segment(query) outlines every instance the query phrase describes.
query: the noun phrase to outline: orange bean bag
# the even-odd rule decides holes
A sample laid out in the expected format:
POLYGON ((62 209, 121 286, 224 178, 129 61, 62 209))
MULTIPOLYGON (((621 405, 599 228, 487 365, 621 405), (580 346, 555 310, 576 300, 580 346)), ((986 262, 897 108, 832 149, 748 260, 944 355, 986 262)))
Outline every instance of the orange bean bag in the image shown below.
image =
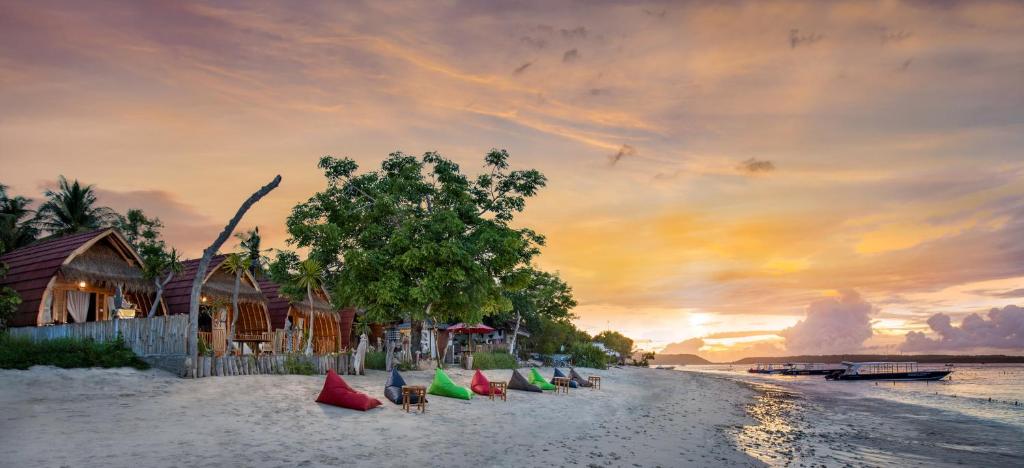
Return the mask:
MULTIPOLYGON (((473 392, 484 396, 490 395, 490 381, 484 376, 480 370, 477 370, 472 378, 470 387, 473 392)), ((502 391, 498 388, 495 392, 496 395, 501 395, 502 391)))
POLYGON ((329 370, 323 388, 316 401, 317 402, 356 410, 365 411, 381 405, 380 401, 353 389, 336 373, 332 370, 329 370))

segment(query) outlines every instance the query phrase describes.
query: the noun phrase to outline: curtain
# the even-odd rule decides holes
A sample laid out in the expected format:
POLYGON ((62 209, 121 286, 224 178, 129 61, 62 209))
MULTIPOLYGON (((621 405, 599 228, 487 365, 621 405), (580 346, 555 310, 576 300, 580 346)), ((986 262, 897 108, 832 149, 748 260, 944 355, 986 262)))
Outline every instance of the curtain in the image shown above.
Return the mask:
POLYGON ((53 293, 48 291, 46 294, 44 301, 44 305, 42 315, 41 324, 49 324, 53 322, 52 313, 53 293))
POLYGON ((67 291, 67 308, 69 313, 76 323, 84 323, 87 321, 90 295, 90 293, 79 291, 67 291))

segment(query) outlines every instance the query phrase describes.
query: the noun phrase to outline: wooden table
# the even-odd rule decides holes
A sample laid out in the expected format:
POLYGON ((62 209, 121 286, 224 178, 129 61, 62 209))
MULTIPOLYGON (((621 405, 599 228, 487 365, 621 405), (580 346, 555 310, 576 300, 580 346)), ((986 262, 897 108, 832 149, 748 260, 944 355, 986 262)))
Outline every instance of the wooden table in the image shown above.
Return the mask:
POLYGON ((500 396, 502 401, 507 401, 507 382, 490 382, 489 389, 489 399, 494 401, 495 395, 500 396))
POLYGON ((588 382, 592 384, 591 388, 594 389, 600 389, 601 387, 601 377, 597 376, 589 376, 588 378, 588 382))
POLYGON ((554 385, 556 390, 556 394, 563 391, 567 394, 569 393, 570 383, 570 379, 567 377, 554 377, 552 380, 553 385, 554 385))
POLYGON ((426 387, 422 386, 406 385, 402 387, 402 407, 408 412, 410 411, 411 403, 410 403, 412 394, 418 396, 418 400, 416 404, 417 409, 422 412, 425 412, 426 404, 426 387))

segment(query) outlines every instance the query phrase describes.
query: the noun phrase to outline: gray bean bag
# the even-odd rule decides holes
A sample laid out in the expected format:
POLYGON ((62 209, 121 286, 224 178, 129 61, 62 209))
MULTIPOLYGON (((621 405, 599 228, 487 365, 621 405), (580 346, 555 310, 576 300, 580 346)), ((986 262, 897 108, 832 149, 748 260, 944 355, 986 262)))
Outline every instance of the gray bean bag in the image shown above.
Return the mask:
MULTIPOLYGON (((554 373, 552 378, 551 383, 554 384, 554 378, 563 377, 568 377, 558 368, 554 368, 554 373)), ((578 388, 579 384, 574 380, 570 379, 569 384, 569 388, 578 388)))
POLYGON ((515 390, 535 392, 541 393, 542 391, 539 387, 531 383, 521 374, 517 370, 513 370, 513 373, 508 383, 507 388, 511 390, 515 390))
POLYGON ((572 381, 576 383, 580 387, 592 387, 593 384, 576 372, 574 368, 570 368, 570 373, 569 375, 572 381))

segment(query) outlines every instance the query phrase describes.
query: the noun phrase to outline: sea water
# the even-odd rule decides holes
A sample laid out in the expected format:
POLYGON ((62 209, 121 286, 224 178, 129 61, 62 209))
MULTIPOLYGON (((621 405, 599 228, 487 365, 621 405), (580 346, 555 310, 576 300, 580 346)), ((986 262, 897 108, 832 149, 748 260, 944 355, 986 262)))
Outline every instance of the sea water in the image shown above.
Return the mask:
POLYGON ((956 365, 950 378, 936 382, 829 381, 822 376, 789 376, 746 373, 747 366, 685 366, 677 370, 712 374, 744 382, 759 389, 759 398, 746 409, 753 423, 730 429, 739 448, 772 465, 783 466, 838 465, 870 466, 903 465, 935 466, 946 465, 994 466, 1024 466, 1024 365, 1014 364, 956 365))

